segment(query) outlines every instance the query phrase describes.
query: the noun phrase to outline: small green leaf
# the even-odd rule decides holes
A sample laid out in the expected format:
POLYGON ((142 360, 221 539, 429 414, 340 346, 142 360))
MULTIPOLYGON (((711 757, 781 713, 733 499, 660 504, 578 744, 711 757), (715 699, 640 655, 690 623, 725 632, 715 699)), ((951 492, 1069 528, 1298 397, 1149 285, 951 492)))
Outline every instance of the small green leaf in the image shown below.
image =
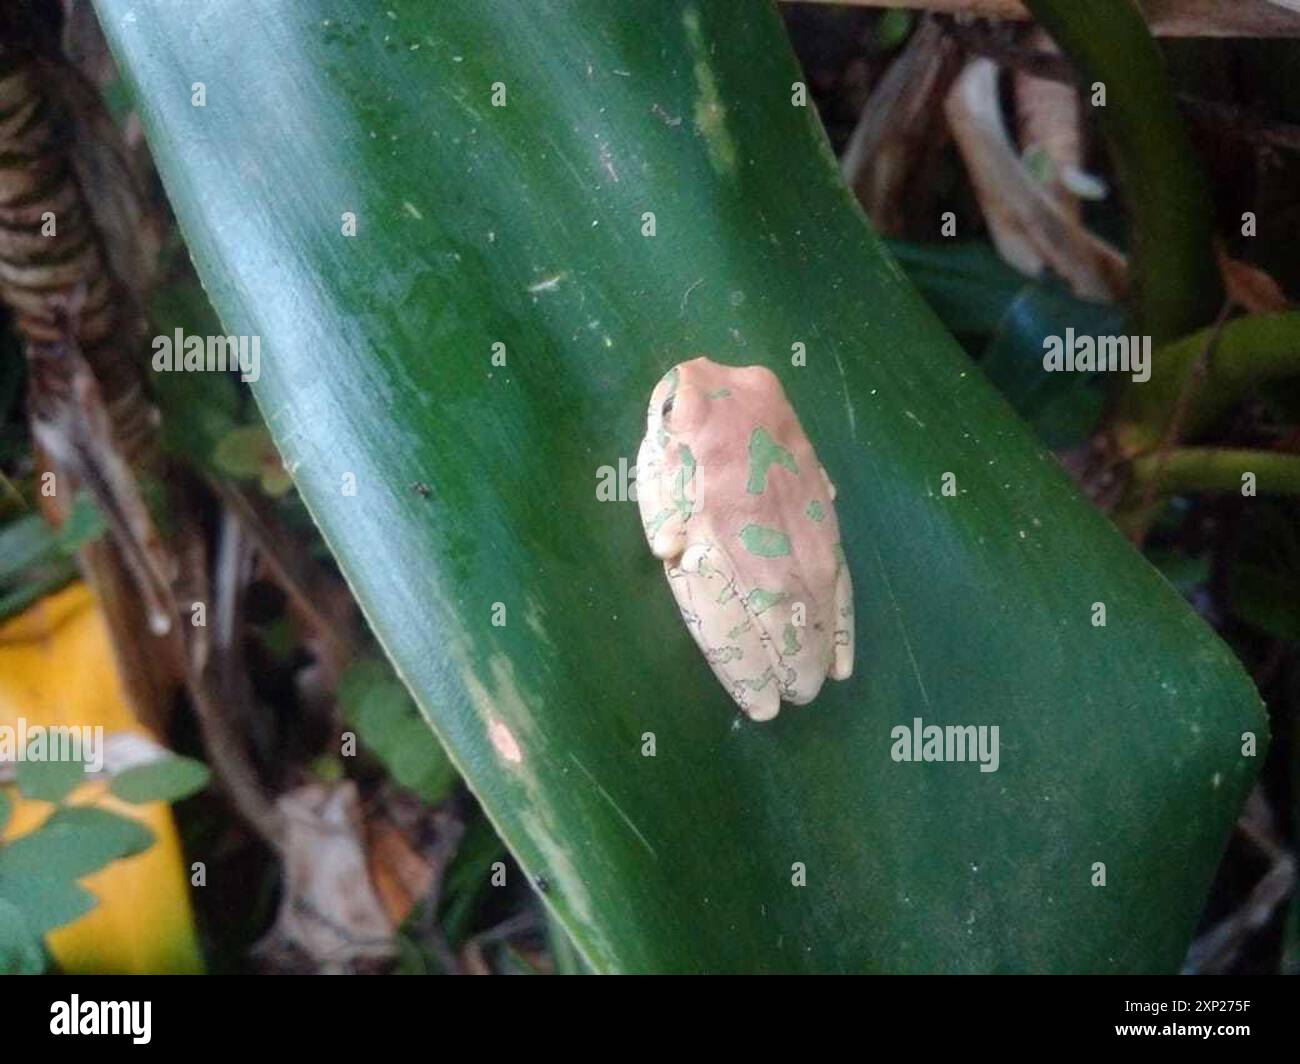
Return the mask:
POLYGON ((8 582, 27 574, 33 567, 50 565, 62 559, 71 557, 81 545, 103 534, 107 527, 102 515, 92 498, 84 493, 77 493, 69 516, 62 529, 56 531, 38 514, 27 514, 8 523, 0 532, 0 581, 8 582))
POLYGON ((176 756, 170 756, 126 770, 113 779, 109 789, 113 795, 126 802, 137 804, 159 801, 176 802, 205 788, 211 775, 206 765, 197 760, 176 756))
POLYGON ((77 565, 70 559, 65 559, 60 562, 53 563, 41 576, 20 584, 12 590, 0 593, 0 622, 20 613, 37 600, 59 589, 78 575, 77 565))
POLYGON ((28 567, 49 557, 54 545, 54 535, 48 524, 37 514, 29 514, 11 521, 0 530, 0 580, 9 581, 16 577, 28 567))
POLYGON ((446 797, 456 780, 456 772, 425 721, 414 711, 411 716, 404 719, 393 728, 393 741, 388 749, 385 763, 396 781, 430 803, 435 803, 446 797))
POLYGON ((54 928, 70 923, 95 908, 97 900, 93 894, 69 878, 37 871, 8 872, 0 870, 0 897, 8 901, 21 912, 31 933, 41 935, 54 928))
POLYGON ((349 665, 340 678, 337 690, 339 700, 346 714, 348 707, 357 704, 370 688, 392 676, 392 670, 384 661, 373 657, 361 658, 349 665))
POLYGON ((432 804, 447 796, 457 777, 456 771, 404 686, 385 663, 368 658, 351 666, 340 680, 339 697, 345 718, 357 731, 364 745, 378 757, 395 781, 432 804))
POLYGON ((83 545, 100 537, 108 530, 107 521, 91 495, 80 491, 76 496, 71 510, 66 521, 57 533, 58 546, 66 555, 71 556, 83 545))
POLYGON ((39 937, 32 929, 22 911, 10 901, 0 897, 0 974, 22 974, 29 975, 40 974, 45 968, 44 956, 39 937))
POLYGON ((904 43, 911 32, 914 22, 914 12, 901 8, 892 8, 883 12, 877 22, 875 35, 878 48, 884 52, 893 51, 904 43))
POLYGON ((250 479, 260 476, 263 461, 271 441, 265 429, 258 426, 241 426, 230 431, 221 438, 216 447, 214 458, 217 467, 223 472, 235 477, 250 479))
POLYGON ((41 597, 58 589, 76 575, 75 553, 83 544, 102 535, 107 525, 91 497, 80 492, 75 498, 71 512, 62 529, 56 531, 37 514, 28 514, 11 521, 0 530, 0 620, 16 614, 41 597))
POLYGON ((284 468, 277 455, 273 462, 269 461, 263 466, 259 480, 260 486, 263 492, 270 497, 277 498, 287 493, 293 486, 292 478, 284 468))
POLYGON ((258 480, 264 492, 272 496, 283 495, 293 484, 285 470, 278 451, 264 426, 255 425, 236 428, 225 434, 217 444, 213 461, 221 471, 238 478, 258 480))
POLYGON ((399 933, 396 938, 398 957, 392 974, 399 975, 423 975, 430 974, 423 954, 418 945, 410 936, 399 933))
POLYGON ((330 783, 336 783, 344 779, 345 774, 341 757, 332 753, 326 753, 317 758, 311 763, 310 770, 312 776, 320 781, 330 783))
POLYGON ((382 754, 391 748, 390 733, 395 723, 405 714, 413 711, 408 695, 396 679, 390 676, 381 680, 363 692, 355 702, 344 702, 345 717, 355 726, 366 744, 382 754))
POLYGON ((38 829, 13 841, 0 850, 0 883, 9 875, 36 874, 63 879, 75 879, 94 872, 114 860, 134 855, 148 848, 153 842, 152 832, 140 823, 104 810, 88 807, 65 807, 58 810, 38 829))
POLYGON ((67 761, 21 760, 16 764, 16 783, 21 794, 27 798, 51 802, 60 802, 85 779, 84 764, 79 761, 67 761))

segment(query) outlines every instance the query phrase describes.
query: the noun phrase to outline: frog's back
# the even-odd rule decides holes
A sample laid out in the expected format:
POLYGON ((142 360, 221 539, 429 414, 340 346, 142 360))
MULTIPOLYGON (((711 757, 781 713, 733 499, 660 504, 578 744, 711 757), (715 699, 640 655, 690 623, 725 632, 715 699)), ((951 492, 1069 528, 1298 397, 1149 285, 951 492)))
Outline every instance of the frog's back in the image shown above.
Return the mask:
POLYGON ((838 561, 839 530, 828 484, 816 454, 774 374, 762 367, 718 367, 728 370, 728 393, 713 402, 736 404, 725 416, 731 429, 711 435, 699 466, 702 512, 709 515, 710 531, 729 553, 747 590, 757 587, 802 585, 810 598, 819 598, 833 585, 838 561))

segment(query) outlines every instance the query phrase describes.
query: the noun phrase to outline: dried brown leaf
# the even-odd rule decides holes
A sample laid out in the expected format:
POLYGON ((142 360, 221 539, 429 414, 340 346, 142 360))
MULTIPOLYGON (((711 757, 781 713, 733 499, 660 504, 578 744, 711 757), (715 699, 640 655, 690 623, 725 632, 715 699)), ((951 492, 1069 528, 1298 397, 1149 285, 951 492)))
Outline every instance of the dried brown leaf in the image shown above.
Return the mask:
POLYGON ((970 60, 952 87, 944 104, 951 132, 960 149, 995 246, 1007 261, 1029 276, 1037 276, 1048 266, 1081 298, 1101 302, 1122 298, 1126 285, 1126 261, 1118 251, 1070 217, 1026 167, 1012 144, 1002 115, 998 89, 998 68, 991 60, 980 58, 970 60))

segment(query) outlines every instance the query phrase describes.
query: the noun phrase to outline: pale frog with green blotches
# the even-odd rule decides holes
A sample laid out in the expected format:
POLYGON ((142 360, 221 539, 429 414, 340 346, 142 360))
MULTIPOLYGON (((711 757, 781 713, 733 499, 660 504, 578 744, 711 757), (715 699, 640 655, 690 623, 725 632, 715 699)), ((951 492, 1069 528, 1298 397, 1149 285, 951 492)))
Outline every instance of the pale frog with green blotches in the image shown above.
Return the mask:
POLYGON ((853 592, 834 505, 835 490, 774 373, 762 366, 729 367, 702 357, 676 365, 653 389, 637 465, 637 493, 644 529, 653 553, 663 561, 670 586, 689 629, 715 673, 744 713, 756 721, 776 717, 782 700, 802 706, 816 697, 827 676, 841 681, 852 674, 854 647, 853 592))

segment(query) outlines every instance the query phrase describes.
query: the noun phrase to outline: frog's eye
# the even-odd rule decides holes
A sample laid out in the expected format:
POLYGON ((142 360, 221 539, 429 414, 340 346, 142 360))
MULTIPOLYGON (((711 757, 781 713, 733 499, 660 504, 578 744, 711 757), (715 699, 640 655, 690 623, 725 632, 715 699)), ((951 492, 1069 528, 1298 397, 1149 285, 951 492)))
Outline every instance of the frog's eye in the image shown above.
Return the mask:
POLYGON ((671 396, 665 400, 661 409, 661 418, 666 419, 673 409, 674 405, 675 397, 671 396))

